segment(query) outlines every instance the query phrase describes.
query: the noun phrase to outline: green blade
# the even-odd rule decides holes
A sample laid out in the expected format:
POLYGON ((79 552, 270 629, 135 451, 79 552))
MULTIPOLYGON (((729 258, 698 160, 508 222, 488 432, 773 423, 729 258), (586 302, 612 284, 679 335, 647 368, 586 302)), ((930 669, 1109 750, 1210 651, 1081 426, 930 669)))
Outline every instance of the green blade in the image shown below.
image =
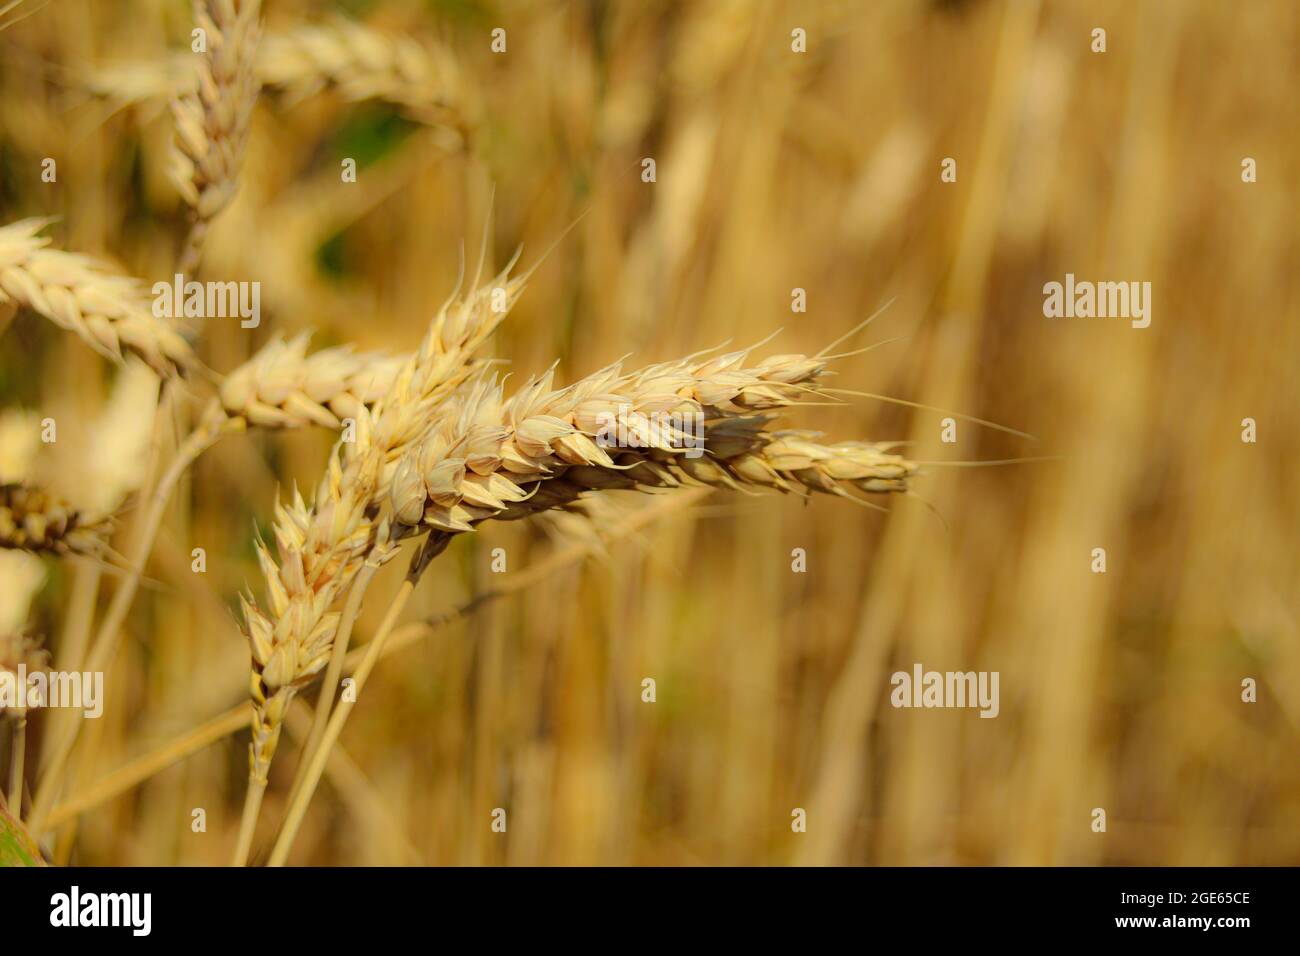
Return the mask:
POLYGON ((10 815, 4 805, 0 801, 0 867, 32 867, 44 865, 37 846, 20 823, 10 815))

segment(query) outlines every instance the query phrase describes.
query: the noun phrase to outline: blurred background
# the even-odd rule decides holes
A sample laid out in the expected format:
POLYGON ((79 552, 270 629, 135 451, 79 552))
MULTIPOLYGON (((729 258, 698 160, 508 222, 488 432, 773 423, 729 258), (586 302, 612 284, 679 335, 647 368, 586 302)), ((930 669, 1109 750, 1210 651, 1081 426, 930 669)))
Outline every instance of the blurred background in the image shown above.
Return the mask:
MULTIPOLYGON (((575 547, 593 549, 385 658, 353 715, 292 856, 311 864, 1294 864, 1300 861, 1300 517, 1300 331, 1297 217, 1300 8, 1286 0, 1101 2, 411 1, 276 2, 265 11, 267 37, 340 18, 419 43, 438 64, 456 124, 381 97, 354 102, 332 90, 266 90, 254 119, 238 198, 212 228, 204 275, 262 282, 262 327, 212 321, 198 346, 210 367, 228 372, 273 335, 315 330, 313 344, 410 350, 483 236, 498 267, 522 244, 525 266, 547 256, 491 347, 518 380, 557 361, 565 383, 628 354, 635 365, 782 332, 764 351, 814 353, 893 299, 856 343, 880 346, 837 363, 838 385, 961 412, 1033 434, 1031 441, 959 420, 955 444, 940 442, 942 414, 864 399, 794 411, 788 420, 833 438, 900 439, 927 473, 884 514, 837 500, 715 494, 681 503, 613 496, 589 518, 493 525, 459 539, 426 575, 406 616, 438 615, 575 547), (926 669, 1000 672, 1001 714, 891 708, 889 676, 920 661, 926 669), (1114 319, 1044 318, 1043 283, 1077 278, 1152 283, 1151 327, 1114 319), (510 572, 490 574, 490 549, 501 547, 510 572), (1053 458, 975 469, 946 463, 1053 458), (808 573, 791 573, 791 549, 806 548, 808 573), (508 810, 507 833, 490 832, 495 807, 508 810), (791 312, 792 289, 806 289, 807 313, 791 312), (358 182, 340 183, 340 162, 351 157, 358 182), (1242 702, 1242 679, 1258 682, 1258 702, 1242 702), (1107 573, 1092 573, 1093 548, 1106 549, 1107 573), (793 809, 806 810, 807 833, 791 832, 793 809), (644 678, 656 679, 657 702, 641 702, 644 678), (1242 182, 1244 158, 1256 160, 1258 182, 1242 182), (943 159, 956 159, 956 182, 941 182, 943 159)), ((26 0, 0 17, 0 222, 51 214, 57 246, 104 256, 149 283, 171 277, 186 210, 168 179, 167 72, 193 25, 187 3, 26 0), (40 182, 42 158, 57 160, 58 183, 40 182)), ((251 542, 283 490, 315 486, 334 436, 304 431, 232 436, 199 461, 169 514, 72 793, 245 698, 249 656, 234 613, 240 589, 261 589, 251 542), (207 573, 192 574, 190 550, 207 549, 207 573)), ((147 457, 157 384, 148 372, 116 369, 46 321, 20 312, 0 338, 0 478, 30 477, 82 503, 121 494, 147 457), (56 446, 33 444, 31 421, 49 415, 61 423, 56 446)), ((93 865, 226 863, 248 774, 246 729, 87 812, 60 834, 58 859, 93 865), (207 832, 190 831, 194 807, 207 810, 207 832)), ((59 660, 60 635, 113 589, 111 566, 4 554, 5 627, 32 626, 59 660)), ((260 841, 280 816, 296 758, 292 727, 273 772, 260 841)), ((403 570, 398 560, 371 590, 357 638, 371 635, 403 570)))

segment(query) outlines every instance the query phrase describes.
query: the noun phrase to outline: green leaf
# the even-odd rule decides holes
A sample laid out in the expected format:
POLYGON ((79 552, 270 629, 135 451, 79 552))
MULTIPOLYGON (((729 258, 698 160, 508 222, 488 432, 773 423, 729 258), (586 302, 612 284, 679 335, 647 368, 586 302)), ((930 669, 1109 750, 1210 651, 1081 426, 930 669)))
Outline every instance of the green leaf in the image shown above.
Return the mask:
POLYGON ((35 867, 43 864, 38 848, 21 824, 8 813, 4 806, 0 802, 0 867, 35 867))

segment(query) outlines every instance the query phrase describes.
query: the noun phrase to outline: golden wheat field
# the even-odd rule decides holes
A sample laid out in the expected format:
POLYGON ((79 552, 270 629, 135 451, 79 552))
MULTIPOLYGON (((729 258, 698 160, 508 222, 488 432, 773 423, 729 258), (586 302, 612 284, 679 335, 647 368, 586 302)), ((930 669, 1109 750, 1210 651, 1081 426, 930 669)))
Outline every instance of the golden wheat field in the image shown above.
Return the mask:
POLYGON ((63 865, 1288 865, 1300 862, 1300 126, 1300 5, 1284 0, 815 0, 198 0, 7 0, 0 21, 0 677, 0 862, 63 865))

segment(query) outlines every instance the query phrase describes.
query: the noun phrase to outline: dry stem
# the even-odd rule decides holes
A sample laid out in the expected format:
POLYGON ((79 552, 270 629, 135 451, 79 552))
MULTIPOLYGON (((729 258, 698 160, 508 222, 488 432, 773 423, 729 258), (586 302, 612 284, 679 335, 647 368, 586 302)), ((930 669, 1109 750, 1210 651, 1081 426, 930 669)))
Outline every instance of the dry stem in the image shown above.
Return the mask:
MULTIPOLYGON (((203 451, 212 445, 221 434, 223 423, 209 416, 184 441, 150 496, 148 508, 130 558, 127 572, 115 593, 86 660, 85 669, 92 672, 105 671, 115 655, 122 626, 128 614, 172 492, 184 473, 203 451)), ((67 761, 80 730, 81 720, 66 723, 65 729, 52 744, 51 755, 33 801, 31 829, 34 834, 40 834, 47 815, 53 806, 67 761)))
MULTIPOLYGON (((510 575, 491 590, 481 592, 459 605, 424 622, 413 622, 396 629, 389 638, 381 656, 386 657, 432 634, 435 629, 465 617, 486 604, 536 585, 554 573, 587 558, 605 544, 634 535, 667 513, 702 499, 711 489, 698 488, 663 497, 632 515, 606 536, 596 541, 577 543, 558 550, 526 569, 510 575)), ((248 702, 244 701, 125 764, 59 805, 49 814, 48 826, 55 827, 128 791, 183 759, 247 727, 250 711, 248 702)), ((358 667, 369 645, 349 651, 344 667, 345 674, 358 667)))
POLYGON ((354 682, 353 695, 339 702, 330 718, 320 745, 310 757, 301 787, 290 805, 287 817, 274 846, 269 862, 269 866, 283 866, 322 774, 331 749, 338 738, 347 719, 386 643, 396 621, 422 573, 432 559, 445 548, 452 536, 435 532, 429 535, 423 546, 416 554, 401 588, 390 605, 373 640, 368 644, 361 662, 353 676, 354 682))

